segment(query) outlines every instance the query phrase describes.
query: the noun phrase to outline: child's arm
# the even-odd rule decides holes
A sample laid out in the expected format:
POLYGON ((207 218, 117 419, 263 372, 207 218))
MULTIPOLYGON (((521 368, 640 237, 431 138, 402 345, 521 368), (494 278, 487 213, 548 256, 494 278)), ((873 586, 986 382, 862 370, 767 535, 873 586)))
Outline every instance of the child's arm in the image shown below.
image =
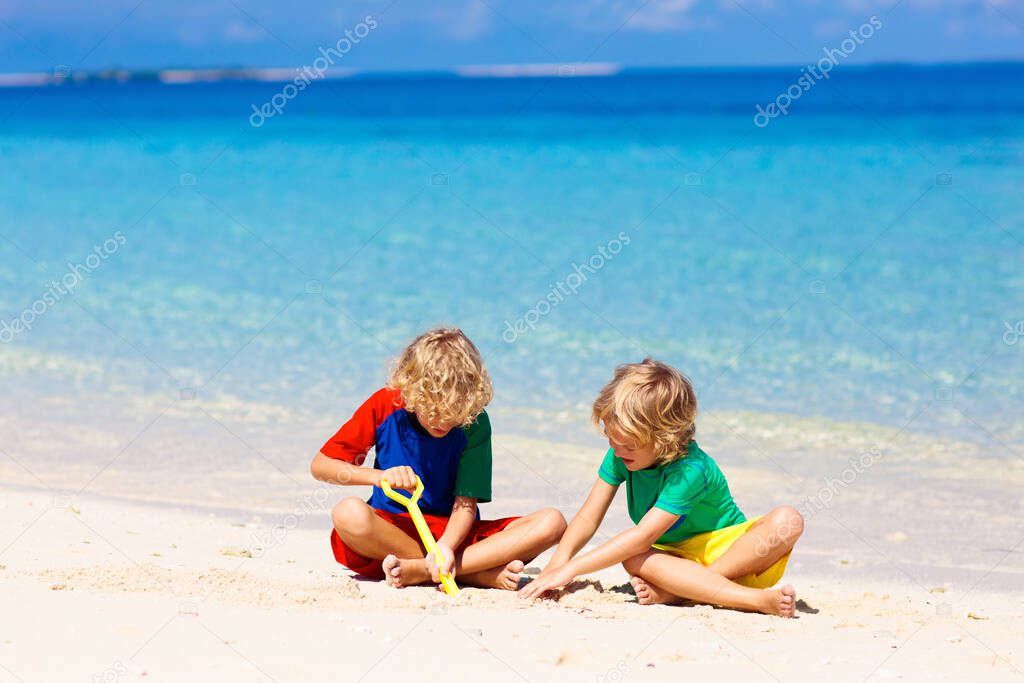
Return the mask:
MULTIPOLYGON (((438 548, 444 560, 443 571, 454 576, 455 555, 453 549, 460 547, 470 532, 476 520, 477 506, 477 500, 469 497, 457 496, 455 500, 449 520, 441 537, 437 539, 438 548)), ((432 580, 436 583, 440 583, 440 574, 432 555, 427 555, 427 564, 432 576, 432 580)))
POLYGON ((541 574, 542 577, 569 562, 594 536, 618 490, 618 486, 613 486, 598 478, 582 507, 572 519, 561 539, 551 559, 541 574))
POLYGON ((655 541, 678 520, 679 516, 657 508, 652 508, 642 519, 637 526, 619 534, 597 548, 573 559, 545 576, 540 576, 520 591, 520 598, 536 598, 548 591, 560 588, 571 582, 576 576, 583 575, 606 568, 647 551, 655 541))
POLYGON ((367 454, 375 445, 376 427, 396 409, 395 391, 385 388, 376 392, 359 407, 353 415, 324 445, 311 463, 310 472, 315 479, 332 484, 347 485, 364 485, 379 486, 381 478, 386 478, 393 488, 411 490, 415 488, 415 474, 411 468, 406 466, 394 467, 384 471, 363 466, 367 454))
POLYGON ((381 478, 386 478, 393 488, 412 490, 416 485, 416 475, 412 468, 407 466, 394 467, 383 471, 368 467, 356 465, 346 461, 329 457, 319 452, 314 458, 310 468, 312 476, 317 480, 332 484, 343 485, 364 485, 379 486, 381 478))

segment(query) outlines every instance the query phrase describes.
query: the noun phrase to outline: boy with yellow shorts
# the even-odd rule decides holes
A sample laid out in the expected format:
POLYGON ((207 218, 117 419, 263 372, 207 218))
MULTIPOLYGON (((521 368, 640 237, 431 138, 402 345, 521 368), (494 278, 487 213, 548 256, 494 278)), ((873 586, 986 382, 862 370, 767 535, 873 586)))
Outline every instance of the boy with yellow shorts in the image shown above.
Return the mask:
POLYGON ((748 520, 733 500, 726 479, 716 463, 693 441, 697 408, 693 386, 676 369, 648 358, 641 363, 621 365, 593 403, 592 420, 604 431, 610 446, 599 469, 597 480, 582 508, 570 523, 548 565, 536 579, 520 591, 521 597, 535 598, 578 577, 622 562, 641 604, 671 603, 688 600, 789 617, 794 613, 796 596, 793 586, 771 589, 781 578, 792 550, 803 529, 803 519, 793 507, 782 506, 763 516, 748 520), (636 525, 593 550, 576 556, 595 534, 621 484, 626 484, 629 515, 636 525))

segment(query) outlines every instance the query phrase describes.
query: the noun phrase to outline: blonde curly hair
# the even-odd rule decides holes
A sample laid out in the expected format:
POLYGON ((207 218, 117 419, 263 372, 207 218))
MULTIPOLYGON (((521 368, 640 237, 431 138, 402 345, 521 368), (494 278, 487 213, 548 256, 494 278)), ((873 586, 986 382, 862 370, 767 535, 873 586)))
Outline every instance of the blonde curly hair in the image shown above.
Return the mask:
POLYGON ((626 364, 617 367, 611 381, 602 388, 593 404, 591 418, 593 422, 605 435, 609 426, 633 441, 638 449, 653 444, 658 462, 663 465, 685 457, 696 430, 697 401, 694 390, 689 380, 674 368, 664 363, 648 358, 640 363, 626 364))
POLYGON ((478 349, 459 328, 439 328, 423 333, 410 343, 392 365, 388 379, 388 386, 400 391, 406 409, 416 414, 421 423, 428 425, 450 424, 464 426, 471 425, 493 398, 492 384, 478 349))

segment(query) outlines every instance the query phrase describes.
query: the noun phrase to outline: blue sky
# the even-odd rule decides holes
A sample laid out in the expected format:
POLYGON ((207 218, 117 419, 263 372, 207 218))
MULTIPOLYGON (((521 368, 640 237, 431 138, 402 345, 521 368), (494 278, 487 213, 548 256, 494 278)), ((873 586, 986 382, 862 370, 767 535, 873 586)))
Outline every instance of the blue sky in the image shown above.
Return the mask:
POLYGON ((432 69, 475 64, 518 63, 612 62, 639 66, 805 64, 819 56, 823 48, 837 47, 850 31, 877 15, 883 26, 850 57, 849 62, 907 61, 922 62, 1004 59, 1024 59, 1024 3, 1020 0, 765 0, 548 0, 398 0, 347 2, 256 0, 109 0, 0 0, 0 71, 47 71, 60 64, 89 70, 115 66, 131 68, 226 66, 293 67, 312 62, 321 46, 331 45, 370 14, 379 26, 346 55, 341 65, 362 69, 432 69))

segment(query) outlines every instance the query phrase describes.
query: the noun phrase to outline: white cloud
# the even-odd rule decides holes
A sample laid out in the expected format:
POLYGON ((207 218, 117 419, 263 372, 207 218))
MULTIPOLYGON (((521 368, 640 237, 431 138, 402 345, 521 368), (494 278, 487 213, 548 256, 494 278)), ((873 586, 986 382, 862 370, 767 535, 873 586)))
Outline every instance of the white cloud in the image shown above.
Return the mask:
POLYGON ((946 35, 954 37, 958 37, 962 35, 967 31, 967 23, 958 19, 953 20, 947 21, 944 28, 946 35))
POLYGON ((491 29, 494 12, 483 3, 478 0, 469 0, 462 7, 441 10, 436 17, 444 27, 446 35, 458 41, 470 41, 478 38, 487 33, 491 29))
POLYGON ((831 18, 816 23, 812 28, 813 34, 819 38, 826 38, 835 36, 840 34, 844 34, 850 29, 849 22, 839 18, 831 18))
POLYGON ((227 41, 235 43, 252 43, 259 42, 265 39, 266 35, 265 31, 261 28, 257 26, 245 23, 241 21, 231 20, 223 28, 222 35, 227 41))
POLYGON ((192 48, 205 46, 208 42, 208 37, 205 31, 195 26, 182 26, 177 29, 175 33, 182 45, 192 48))
POLYGON ((777 6, 775 0, 718 0, 717 4, 720 10, 727 12, 735 12, 745 10, 750 11, 767 12, 775 10, 777 6))
POLYGON ((692 22, 689 13, 695 4, 695 0, 652 0, 629 18, 628 27, 657 31, 675 30, 692 26, 692 22))

